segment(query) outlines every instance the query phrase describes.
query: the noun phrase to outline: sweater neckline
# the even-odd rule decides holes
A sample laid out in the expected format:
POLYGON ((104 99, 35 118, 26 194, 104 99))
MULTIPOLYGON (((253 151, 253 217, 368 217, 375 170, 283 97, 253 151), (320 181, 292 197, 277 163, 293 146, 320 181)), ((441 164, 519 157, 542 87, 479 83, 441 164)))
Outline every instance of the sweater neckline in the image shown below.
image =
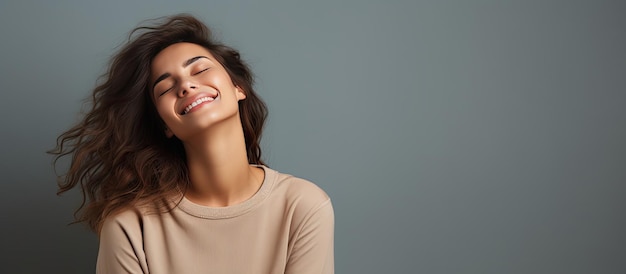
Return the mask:
POLYGON ((211 207, 197 204, 192 202, 183 195, 176 207, 186 213, 195 217, 206 219, 222 219, 233 218, 244 214, 250 211, 263 202, 269 195, 274 184, 276 176, 276 172, 273 170, 263 165, 252 165, 264 169, 264 178, 261 186, 257 192, 250 198, 240 203, 231 206, 221 207, 211 207))

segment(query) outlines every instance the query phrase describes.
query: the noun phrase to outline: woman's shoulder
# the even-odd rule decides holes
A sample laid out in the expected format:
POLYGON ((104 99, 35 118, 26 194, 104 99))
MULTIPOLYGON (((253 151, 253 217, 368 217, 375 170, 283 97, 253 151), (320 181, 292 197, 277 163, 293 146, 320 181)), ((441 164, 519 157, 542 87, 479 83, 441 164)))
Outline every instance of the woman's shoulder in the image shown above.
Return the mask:
POLYGON ((162 212, 167 210, 166 208, 157 206, 157 203, 153 202, 137 202, 111 214, 105 218, 102 224, 101 233, 106 232, 114 232, 114 231, 126 233, 130 233, 131 231, 138 232, 142 230, 147 217, 152 215, 159 216, 162 212))
POLYGON ((306 194, 306 196, 312 199, 326 200, 330 198, 325 191, 314 182, 304 178, 299 177, 286 173, 282 173, 278 171, 266 168, 266 172, 274 174, 267 175, 275 180, 274 184, 276 189, 284 189, 288 194, 297 196, 306 194))
POLYGON ((274 189, 272 192, 276 195, 283 198, 289 205, 296 206, 299 210, 303 210, 307 211, 316 209, 330 203, 330 197, 324 190, 315 183, 307 179, 269 169, 265 172, 274 173, 267 176, 273 178, 274 182, 274 189))
POLYGON ((282 216, 288 216, 289 223, 292 228, 293 237, 298 238, 298 235, 328 235, 324 231, 332 234, 332 228, 334 225, 334 210, 329 195, 320 187, 315 183, 307 179, 302 178, 287 174, 276 172, 275 175, 274 189, 272 192, 274 203, 274 208, 282 210, 282 216))
POLYGON ((133 234, 141 231, 142 221, 142 213, 136 208, 130 207, 110 215, 104 219, 99 233, 101 240, 114 240, 127 237, 132 238, 137 237, 141 237, 140 233, 136 235, 133 234))

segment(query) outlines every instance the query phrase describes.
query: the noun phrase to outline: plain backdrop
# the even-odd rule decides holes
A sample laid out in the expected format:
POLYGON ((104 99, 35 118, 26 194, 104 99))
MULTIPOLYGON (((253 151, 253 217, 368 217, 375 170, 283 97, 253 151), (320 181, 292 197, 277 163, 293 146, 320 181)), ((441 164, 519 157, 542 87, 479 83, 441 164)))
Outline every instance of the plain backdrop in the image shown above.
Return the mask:
POLYGON ((97 250, 97 237, 81 225, 68 225, 81 199, 78 190, 58 197, 51 157, 44 152, 54 147, 56 137, 79 120, 82 107, 110 58, 125 40, 130 30, 146 19, 182 12, 194 13, 213 29, 218 39, 240 50, 257 75, 257 90, 269 106, 270 114, 263 141, 264 155, 271 168, 311 180, 327 191, 333 200, 336 214, 336 273, 626 273, 626 3, 622 1, 399 1, 322 0, 304 1, 1 1, 0 6, 0 38, 1 200, 1 273, 93 273, 97 250))

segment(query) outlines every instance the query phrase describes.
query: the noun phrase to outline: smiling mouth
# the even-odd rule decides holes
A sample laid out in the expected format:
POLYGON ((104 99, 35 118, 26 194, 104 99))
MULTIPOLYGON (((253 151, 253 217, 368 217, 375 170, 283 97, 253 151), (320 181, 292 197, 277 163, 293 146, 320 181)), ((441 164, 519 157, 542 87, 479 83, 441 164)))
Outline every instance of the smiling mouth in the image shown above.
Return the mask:
POLYGON ((193 109, 198 106, 206 102, 211 102, 215 100, 215 98, 213 97, 202 97, 193 102, 185 108, 181 114, 182 115, 184 115, 188 113, 193 109))

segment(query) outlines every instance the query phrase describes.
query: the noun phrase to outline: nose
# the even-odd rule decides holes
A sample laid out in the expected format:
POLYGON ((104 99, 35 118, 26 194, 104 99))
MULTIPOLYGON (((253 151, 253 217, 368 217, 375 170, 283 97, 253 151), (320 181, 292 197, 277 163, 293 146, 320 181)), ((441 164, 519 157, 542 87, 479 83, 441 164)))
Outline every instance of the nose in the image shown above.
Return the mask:
POLYGON ((184 81, 179 89, 178 96, 180 97, 184 97, 190 90, 194 90, 197 89, 197 84, 193 83, 190 81, 184 81))

